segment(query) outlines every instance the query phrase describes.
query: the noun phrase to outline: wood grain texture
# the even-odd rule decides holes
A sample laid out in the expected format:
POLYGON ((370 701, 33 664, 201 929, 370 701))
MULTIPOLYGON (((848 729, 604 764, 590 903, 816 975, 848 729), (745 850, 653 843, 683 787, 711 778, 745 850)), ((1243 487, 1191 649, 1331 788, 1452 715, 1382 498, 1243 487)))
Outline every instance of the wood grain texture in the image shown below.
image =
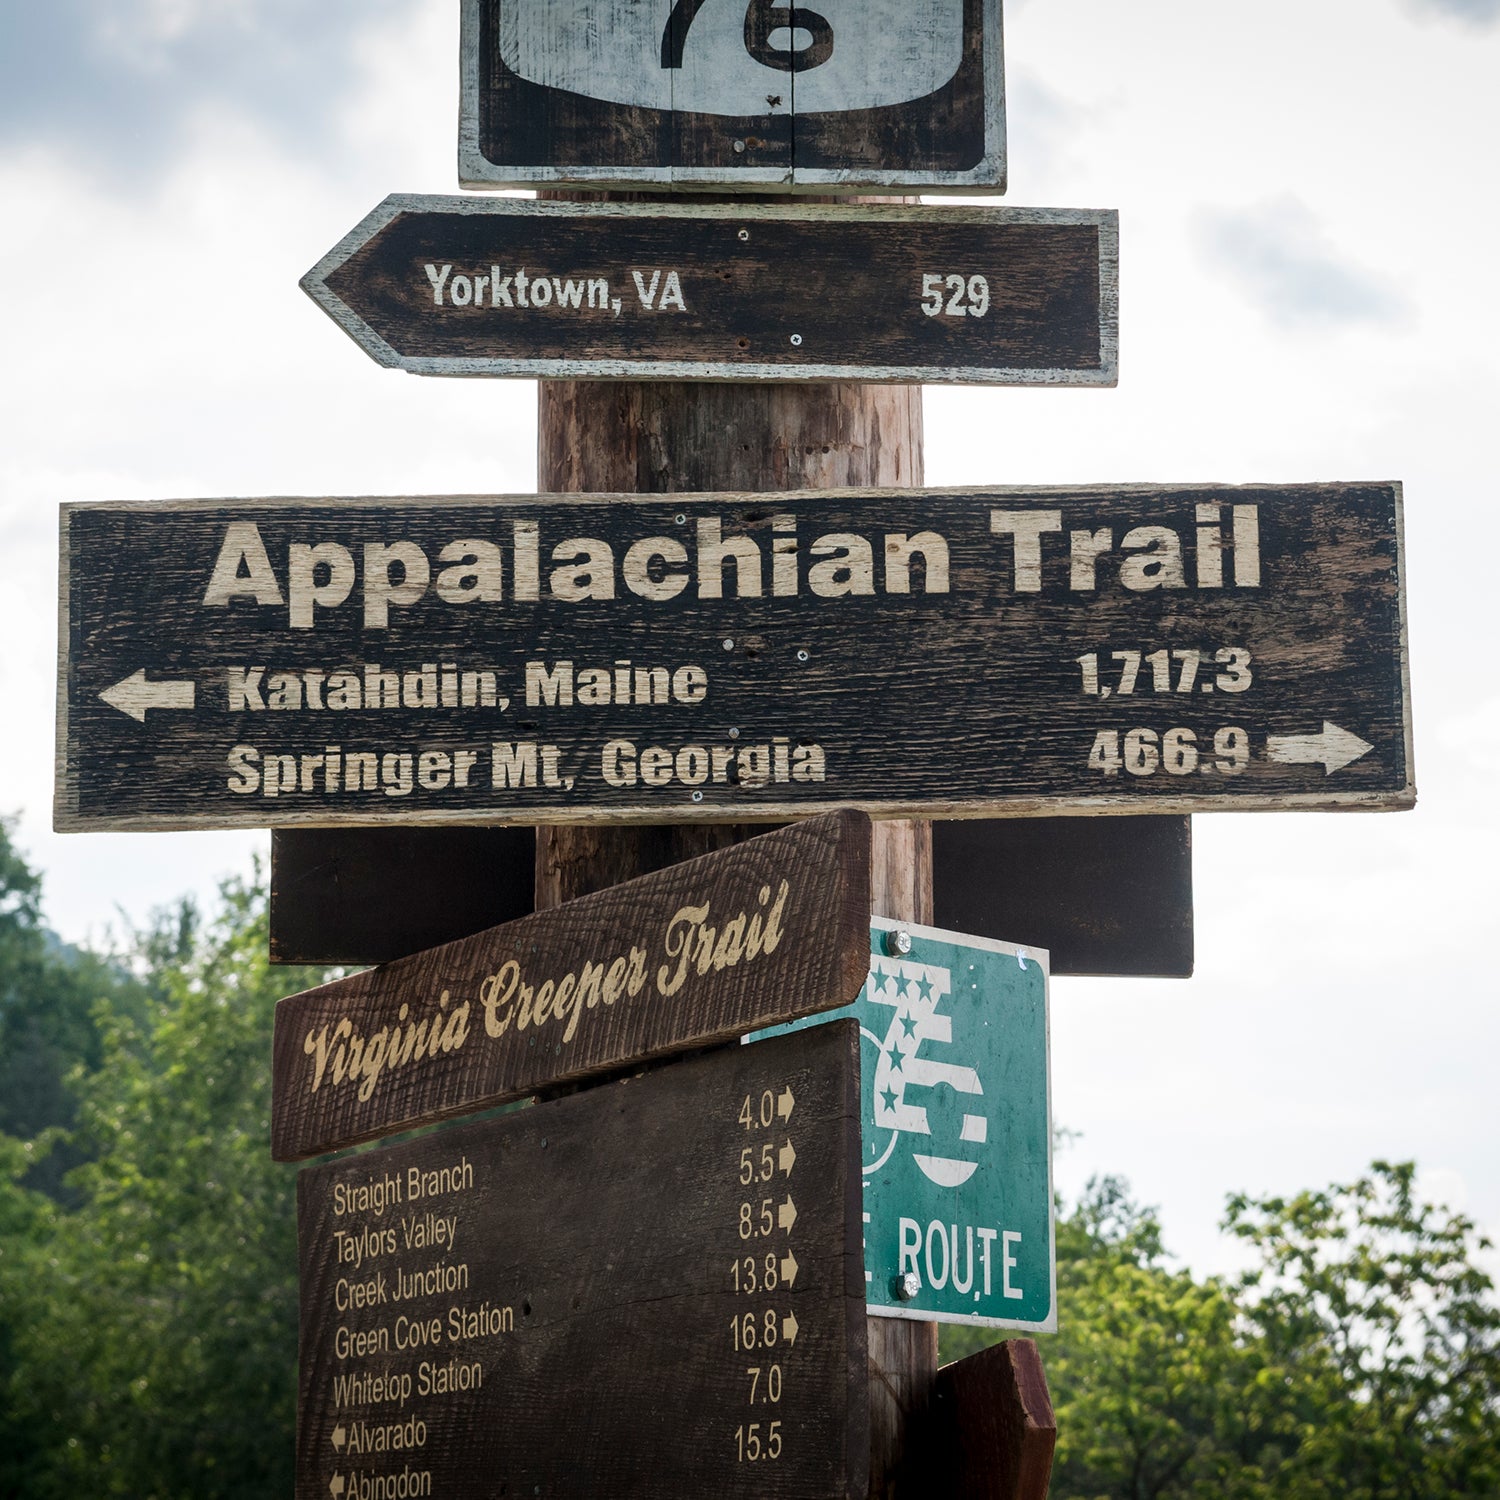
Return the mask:
POLYGON ((276 1008, 273 1069, 272 1152, 281 1161, 306 1157, 660 1057, 725 1040, 853 1000, 868 972, 871 826, 862 814, 845 812, 783 829, 441 947, 286 998, 276 1008))
POLYGON ((1118 374, 1118 216, 1108 211, 875 205, 659 204, 395 195, 387 199, 301 280, 305 291, 377 362, 421 374, 592 378, 1114 385, 1118 374))
POLYGON ((831 0, 814 10, 830 27, 815 63, 810 32, 802 33, 798 68, 773 54, 790 39, 776 36, 768 62, 751 54, 752 12, 768 10, 768 0, 699 9, 665 0, 621 6, 605 0, 463 0, 459 172, 464 187, 576 185, 794 192, 830 191, 1003 192, 1006 178, 1004 92, 1000 0, 831 0), (663 58, 673 12, 681 33, 663 58))
POLYGON ((940 1459, 941 1485, 934 1490, 954 1500, 1046 1500, 1056 1439, 1056 1420, 1036 1343, 1028 1339, 1011 1339, 939 1369, 933 1405, 933 1446, 940 1459))
MULTIPOLYGON (((938 1324, 871 1316, 867 1321, 870 1377, 870 1500, 915 1500, 927 1494, 932 1454, 922 1437, 930 1424, 930 1406, 938 1363, 938 1324)), ((919 820, 893 820, 877 824, 872 857, 872 914, 929 925, 933 920, 932 824, 919 820)))
POLYGON ((567 1098, 308 1169, 299 1176, 300 1337, 297 1496, 317 1500, 404 1472, 428 1476, 413 1493, 452 1496, 654 1497, 700 1495, 853 1500, 864 1493, 868 1437, 860 1209, 857 1027, 842 1021, 808 1036, 722 1049, 567 1098), (407 1243, 417 1225, 429 1228, 423 1246, 407 1243), (752 1422, 761 1457, 749 1458, 752 1422))
POLYGON ((182 502, 62 508, 70 611, 59 680, 63 703, 56 826, 66 828, 586 821, 662 823, 777 821, 853 804, 881 817, 1411 806, 1412 780, 1398 484, 1287 486, 1144 486, 755 495, 182 502), (231 524, 266 550, 260 601, 242 576, 222 604, 205 604, 216 569, 235 565, 231 524), (196 703, 128 712, 104 698, 138 677, 148 685, 189 684, 196 703), (340 589, 303 570, 299 625, 289 558, 341 558, 340 589), (479 545, 489 549, 489 593, 454 591, 453 573, 475 579, 479 545), (334 671, 352 675, 349 706, 312 698, 334 671), (631 571, 642 547, 657 561, 631 571))

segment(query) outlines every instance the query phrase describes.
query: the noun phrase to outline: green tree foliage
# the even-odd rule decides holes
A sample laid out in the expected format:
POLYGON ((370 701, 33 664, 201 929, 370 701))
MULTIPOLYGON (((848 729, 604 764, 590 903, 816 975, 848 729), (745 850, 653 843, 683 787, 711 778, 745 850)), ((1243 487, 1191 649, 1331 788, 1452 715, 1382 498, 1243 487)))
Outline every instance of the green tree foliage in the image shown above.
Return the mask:
POLYGON ((31 1152, 23 1172, 26 1183, 56 1198, 64 1198, 63 1176, 82 1159, 66 1133, 75 1122, 77 1098, 70 1080, 77 1069, 96 1070, 101 1057, 101 1039, 95 1023, 95 1008, 102 999, 113 1013, 139 1016, 145 996, 138 982, 117 963, 61 945, 43 926, 40 909, 40 881, 11 843, 12 821, 0 818, 0 1133, 26 1141, 55 1130, 46 1140, 51 1149, 31 1152))
MULTIPOLYGON (((217 915, 205 924, 188 903, 156 922, 122 958, 74 954, 52 940, 41 923, 38 883, 0 827, 0 1500, 72 1500, 80 1494, 150 1500, 245 1500, 292 1492, 297 1317, 294 1170, 269 1160, 269 1074, 273 1002, 327 976, 268 966, 265 896, 258 883, 227 883, 217 915)), ((1477 1258, 1487 1247, 1469 1220, 1418 1201, 1412 1166, 1377 1163, 1360 1181, 1290 1198, 1231 1198, 1224 1226, 1255 1261, 1241 1277, 1200 1279, 1168 1262, 1156 1214, 1135 1204, 1118 1178, 1097 1181, 1057 1219, 1059 1333, 1042 1344, 1060 1429, 1052 1492, 1060 1500, 1409 1500, 1500 1496, 1500 1314, 1477 1258)), ((991 1340, 982 1329, 944 1328, 944 1357, 957 1358, 991 1340)))
POLYGON ((1361 1500, 1400 1496, 1500 1496, 1500 1319, 1490 1278, 1475 1264, 1476 1251, 1491 1248, 1466 1217, 1424 1204, 1415 1197, 1413 1163, 1376 1162, 1368 1175, 1351 1184, 1285 1198, 1231 1197, 1224 1227, 1256 1250, 1260 1265, 1240 1278, 1235 1289, 1246 1320, 1246 1341, 1262 1347, 1282 1389, 1299 1394, 1309 1417, 1294 1455, 1287 1463, 1288 1494, 1361 1500))
POLYGON ((269 1152, 271 1023, 274 1000, 325 977, 321 972, 269 967, 264 892, 256 885, 229 883, 217 919, 202 927, 186 907, 138 939, 136 956, 145 978, 139 1016, 102 1004, 96 1009, 97 1061, 72 1075, 77 1110, 69 1140, 83 1162, 70 1173, 77 1206, 54 1204, 20 1182, 37 1147, 0 1138, 0 1376, 1 1496, 254 1497, 291 1493, 297 1323, 294 1170, 271 1162, 269 1152))
MULTIPOLYGON (((1377 1162, 1360 1181, 1290 1198, 1231 1197, 1224 1227, 1255 1252, 1257 1264, 1235 1279, 1200 1279, 1166 1264, 1157 1217, 1133 1203, 1115 1177, 1094 1182, 1057 1224, 1059 1332, 1041 1346, 1059 1425, 1051 1495, 1063 1500, 1432 1500, 1500 1495, 1500 1316, 1478 1255, 1489 1247, 1469 1220, 1417 1200, 1413 1165, 1377 1162)), ((943 1358, 958 1358, 992 1340, 979 1330, 944 1329, 943 1358)))

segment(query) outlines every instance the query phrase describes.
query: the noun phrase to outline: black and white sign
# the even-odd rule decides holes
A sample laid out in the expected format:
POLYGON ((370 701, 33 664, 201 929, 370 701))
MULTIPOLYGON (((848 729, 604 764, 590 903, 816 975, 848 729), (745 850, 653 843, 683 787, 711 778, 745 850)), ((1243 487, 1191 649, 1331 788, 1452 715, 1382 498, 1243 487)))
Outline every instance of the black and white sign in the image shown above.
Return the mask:
POLYGON ((955 206, 580 203, 392 194, 301 279, 306 292, 377 362, 419 374, 577 378, 943 382, 986 384, 1114 385, 1118 332, 1118 221, 1113 211, 955 206))
POLYGON ((463 0, 459 171, 464 186, 559 184, 688 186, 823 191, 860 188, 1001 193, 1006 185, 1000 0, 813 0, 807 4, 749 0, 463 0))
POLYGON ((66 603, 56 822, 62 828, 785 819, 852 805, 885 816, 1409 806, 1413 798, 1397 485, 1369 484, 850 492, 696 496, 267 500, 64 506, 62 570, 66 603))

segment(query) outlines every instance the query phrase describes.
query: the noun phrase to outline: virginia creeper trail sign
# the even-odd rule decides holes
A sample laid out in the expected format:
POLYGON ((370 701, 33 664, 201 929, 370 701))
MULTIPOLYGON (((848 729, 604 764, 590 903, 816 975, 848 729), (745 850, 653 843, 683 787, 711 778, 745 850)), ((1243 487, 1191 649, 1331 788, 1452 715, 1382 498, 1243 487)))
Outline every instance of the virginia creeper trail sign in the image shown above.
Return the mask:
POLYGON ((585 378, 943 382, 1113 386, 1117 360, 1117 217, 1113 212, 1039 209, 594 203, 397 195, 387 198, 301 281, 304 288, 374 360, 418 374, 585 378))
POLYGON ((455 1497, 588 1496, 864 1497, 869 1443, 864 1292, 859 1250, 858 1037, 848 1021, 803 1037, 723 1049, 560 1100, 304 1170, 298 1188, 301 1297, 297 1494, 303 1500, 371 1494, 455 1497))
POLYGON ((1397 485, 1377 484, 843 492, 692 497, 196 501, 62 507, 62 573, 67 610, 61 664, 57 827, 67 829, 471 822, 776 820, 854 806, 883 816, 1410 806, 1413 801, 1397 485))
POLYGON ((820 0, 794 6, 759 0, 464 0, 459 175, 464 186, 571 184, 816 191, 1001 192, 1006 184, 1000 0, 820 0))
POLYGON ((882 1316, 1048 1332, 1057 1329, 1053 1209, 1047 954, 1023 947, 883 918, 871 922, 872 953, 867 981, 850 1008, 776 1029, 779 1034, 849 1017, 859 1024, 862 1047, 862 1178, 866 1294, 870 1312, 882 1316))
POLYGON ((780 830, 436 949, 284 999, 276 1008, 273 1074, 272 1153, 281 1161, 317 1154, 666 1054, 736 1038, 753 1029, 848 1003, 864 982, 870 904, 870 823, 861 813, 843 812, 780 830))

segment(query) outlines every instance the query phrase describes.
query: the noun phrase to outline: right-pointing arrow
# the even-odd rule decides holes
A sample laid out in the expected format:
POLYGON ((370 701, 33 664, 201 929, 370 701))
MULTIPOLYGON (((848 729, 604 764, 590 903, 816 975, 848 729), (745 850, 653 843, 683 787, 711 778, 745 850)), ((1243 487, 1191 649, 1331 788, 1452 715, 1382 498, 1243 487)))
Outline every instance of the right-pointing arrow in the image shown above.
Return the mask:
POLYGON ((789 1313, 782 1321, 782 1337, 789 1346, 794 1345, 799 1329, 794 1313, 789 1313))
POLYGON ((783 1204, 777 1208, 778 1226, 785 1231, 790 1232, 797 1218, 797 1211, 789 1193, 783 1204))
POLYGON ((1323 764, 1326 776, 1354 762, 1372 750, 1373 746, 1345 729, 1325 720, 1321 734, 1279 737, 1269 736, 1267 742, 1267 753, 1271 760, 1288 764, 1323 764))
POLYGON ((780 1279, 783 1284, 790 1286, 794 1285, 798 1269, 794 1254, 789 1250, 787 1255, 780 1262, 780 1279))
POLYGON ((777 1103, 777 1114, 784 1121, 790 1119, 795 1104, 794 1095, 788 1085, 779 1097, 777 1103))

